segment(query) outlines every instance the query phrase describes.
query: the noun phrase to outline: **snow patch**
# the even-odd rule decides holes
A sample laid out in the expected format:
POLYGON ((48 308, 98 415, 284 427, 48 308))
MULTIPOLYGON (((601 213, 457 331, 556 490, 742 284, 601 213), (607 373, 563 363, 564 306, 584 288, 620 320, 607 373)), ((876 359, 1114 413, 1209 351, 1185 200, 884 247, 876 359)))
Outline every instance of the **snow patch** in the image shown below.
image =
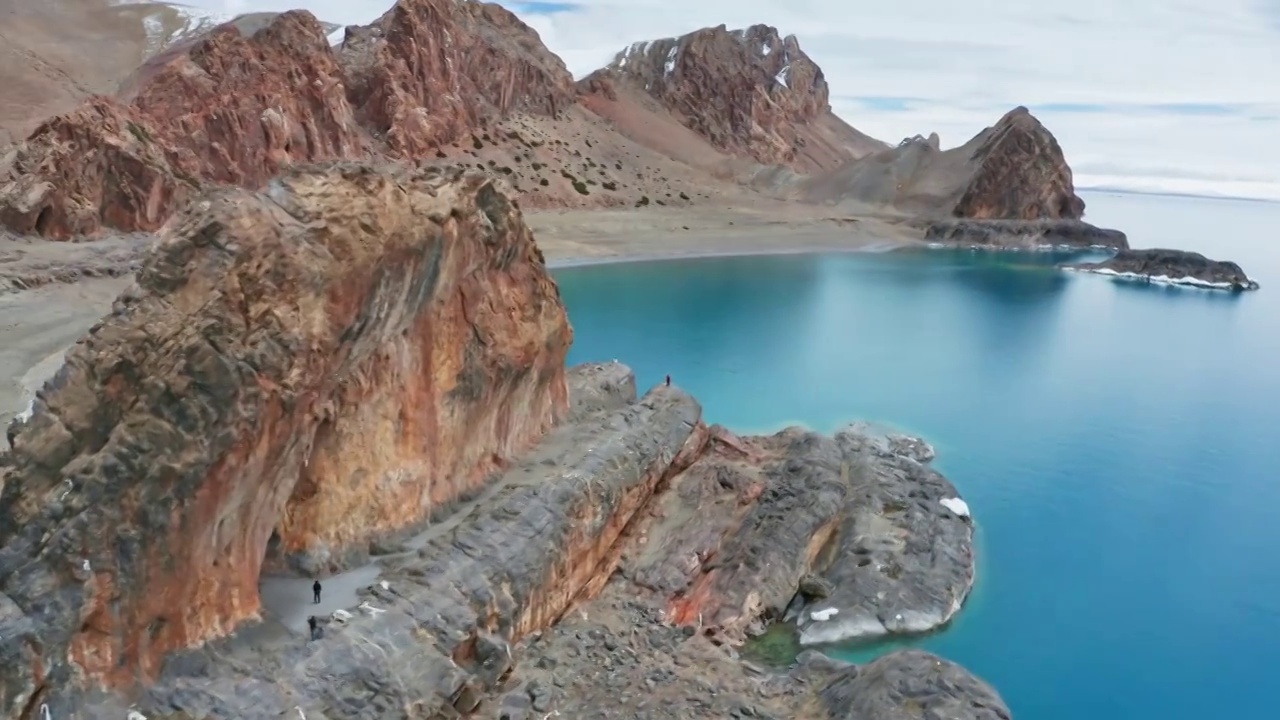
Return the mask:
POLYGON ((774 78, 777 83, 785 87, 789 88, 788 80, 791 67, 790 65, 785 65, 774 78))
POLYGON ((345 38, 346 30, 345 26, 337 29, 330 33, 327 37, 330 46, 337 46, 342 44, 345 38))
POLYGON ((768 56, 772 51, 772 49, 767 42, 762 43, 761 52, 762 56, 768 56))
POLYGON ((669 50, 664 67, 664 76, 668 77, 673 73, 678 55, 679 51, 679 45, 673 47, 669 50))
POLYGON ((963 499, 956 497, 940 499, 939 504, 956 515, 962 517, 970 517, 970 510, 968 505, 963 499))
MULTIPOLYGON (((1118 280, 1147 282, 1165 285, 1194 287, 1205 289, 1219 289, 1230 290, 1236 287, 1234 283, 1205 281, 1191 276, 1174 277, 1166 275, 1148 275, 1131 272, 1121 272, 1108 268, 1091 269, 1085 268, 1068 267, 1067 270, 1109 276, 1118 280)), ((1250 285, 1256 284, 1253 280, 1249 280, 1250 285)))
POLYGON ((820 622, 828 621, 830 618, 839 613, 838 609, 834 607, 812 611, 809 613, 812 620, 820 622))

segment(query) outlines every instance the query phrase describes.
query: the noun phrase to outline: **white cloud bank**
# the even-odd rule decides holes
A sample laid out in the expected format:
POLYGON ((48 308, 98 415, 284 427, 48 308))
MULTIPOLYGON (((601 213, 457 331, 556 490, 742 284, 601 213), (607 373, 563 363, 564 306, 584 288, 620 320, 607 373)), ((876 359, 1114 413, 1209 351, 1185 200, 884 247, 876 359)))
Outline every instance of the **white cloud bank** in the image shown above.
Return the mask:
MULTIPOLYGON (((1280 199, 1280 0, 1077 0, 1069 6, 1020 0, 875 0, 579 0, 567 9, 549 2, 502 0, 527 20, 578 77, 607 62, 617 50, 636 40, 676 35, 721 22, 733 28, 761 22, 798 36, 803 47, 826 72, 836 112, 859 129, 891 142, 917 133, 940 132, 945 147, 963 142, 1015 104, 1027 105, 1058 137, 1082 187, 1280 199)), ((329 0, 197 0, 191 4, 226 13, 306 7, 328 22, 365 23, 381 14, 391 3, 329 0)))

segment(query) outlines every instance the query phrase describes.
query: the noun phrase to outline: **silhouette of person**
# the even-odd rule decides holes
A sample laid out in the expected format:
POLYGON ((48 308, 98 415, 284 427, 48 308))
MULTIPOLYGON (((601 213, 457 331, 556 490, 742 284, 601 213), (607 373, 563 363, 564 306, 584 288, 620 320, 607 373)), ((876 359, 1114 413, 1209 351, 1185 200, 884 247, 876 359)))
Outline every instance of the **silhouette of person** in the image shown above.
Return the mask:
POLYGON ((319 604, 321 601, 321 593, 322 587, 319 581, 317 579, 313 584, 312 588, 313 592, 313 600, 314 604, 319 604))
POLYGON ((315 640, 317 636, 318 627, 317 626, 318 622, 316 616, 309 616, 307 620, 310 630, 310 636, 311 640, 315 640))
POLYGON ((665 378, 665 385, 670 387, 671 383, 671 377, 668 373, 665 378))

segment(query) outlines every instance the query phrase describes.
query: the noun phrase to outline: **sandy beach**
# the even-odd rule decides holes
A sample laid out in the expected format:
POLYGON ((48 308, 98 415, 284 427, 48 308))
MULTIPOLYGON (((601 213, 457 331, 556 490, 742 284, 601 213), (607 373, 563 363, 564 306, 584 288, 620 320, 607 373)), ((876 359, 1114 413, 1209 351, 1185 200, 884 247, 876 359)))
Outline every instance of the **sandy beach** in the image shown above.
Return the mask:
MULTIPOLYGON (((655 208, 612 210, 536 211, 525 214, 551 267, 662 259, 759 254, 886 250, 920 241, 919 232, 894 215, 844 215, 834 210, 769 202, 755 208, 655 208)), ((0 427, 7 427, 12 418, 28 409, 38 389, 59 370, 65 351, 109 310, 114 299, 131 281, 128 268, 144 251, 149 239, 135 236, 80 243, 0 239, 0 427), (119 277, 103 277, 112 273, 125 273, 119 277)), ((9 443, 0 432, 0 449, 9 443)))

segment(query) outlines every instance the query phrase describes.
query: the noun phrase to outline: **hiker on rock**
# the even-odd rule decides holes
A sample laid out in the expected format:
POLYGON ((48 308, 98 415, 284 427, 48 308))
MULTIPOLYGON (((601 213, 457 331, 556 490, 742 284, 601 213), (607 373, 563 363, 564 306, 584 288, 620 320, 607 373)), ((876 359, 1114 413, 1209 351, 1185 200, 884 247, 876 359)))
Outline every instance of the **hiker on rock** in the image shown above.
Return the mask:
POLYGON ((313 584, 312 588, 313 592, 313 600, 314 604, 319 604, 321 601, 321 593, 322 587, 319 581, 317 579, 313 584))
POLYGON ((307 620, 310 631, 310 640, 317 640, 318 624, 318 619, 314 616, 309 616, 307 620))
POLYGON ((668 373, 665 378, 665 385, 669 387, 671 384, 671 377, 668 373))

